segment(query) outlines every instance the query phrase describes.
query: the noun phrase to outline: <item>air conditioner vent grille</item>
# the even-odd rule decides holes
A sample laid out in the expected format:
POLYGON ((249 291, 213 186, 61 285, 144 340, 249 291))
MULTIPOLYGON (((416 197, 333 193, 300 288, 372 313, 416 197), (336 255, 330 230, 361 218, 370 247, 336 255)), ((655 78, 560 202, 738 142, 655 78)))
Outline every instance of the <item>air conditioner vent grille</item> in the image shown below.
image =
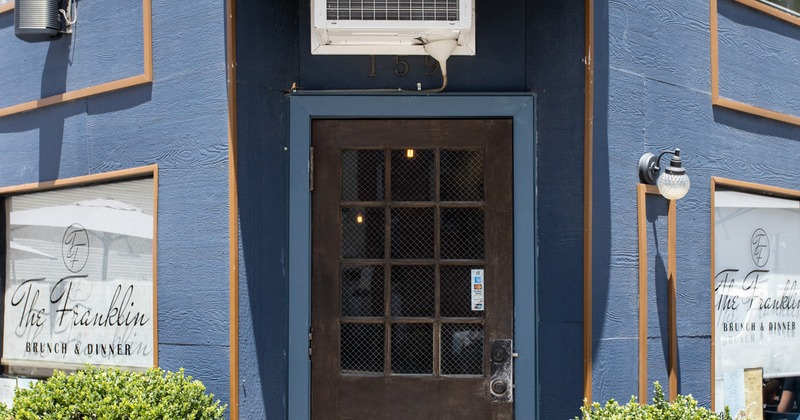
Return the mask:
POLYGON ((17 27, 27 29, 31 28, 41 30, 47 29, 57 31, 61 29, 61 23, 58 11, 59 9, 59 0, 30 0, 23 2, 17 2, 16 9, 17 9, 16 18, 18 21, 17 27))
POLYGON ((388 21, 459 21, 459 0, 327 0, 327 20, 344 20, 363 21, 367 20, 388 21))

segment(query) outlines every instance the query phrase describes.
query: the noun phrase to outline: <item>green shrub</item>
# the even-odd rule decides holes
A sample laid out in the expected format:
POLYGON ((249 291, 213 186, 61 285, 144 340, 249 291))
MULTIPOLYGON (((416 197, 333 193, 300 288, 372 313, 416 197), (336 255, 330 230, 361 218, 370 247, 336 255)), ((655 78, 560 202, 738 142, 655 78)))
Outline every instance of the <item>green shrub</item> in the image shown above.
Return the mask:
POLYGON ((57 370, 50 379, 37 382, 29 389, 17 388, 12 409, 6 409, 3 417, 17 420, 38 419, 55 419, 76 420, 93 419, 112 420, 143 419, 221 419, 226 408, 213 400, 213 394, 207 394, 202 383, 184 375, 183 369, 177 372, 166 372, 158 368, 152 368, 142 373, 126 371, 116 368, 101 368, 87 365, 87 369, 68 375, 57 370))
POLYGON ((634 396, 625 406, 620 406, 615 400, 611 399, 603 406, 596 402, 588 406, 581 407, 582 420, 719 420, 732 420, 728 410, 718 414, 699 406, 696 400, 690 395, 686 396, 680 395, 671 403, 666 400, 661 386, 658 382, 654 383, 655 392, 652 404, 639 404, 634 396))

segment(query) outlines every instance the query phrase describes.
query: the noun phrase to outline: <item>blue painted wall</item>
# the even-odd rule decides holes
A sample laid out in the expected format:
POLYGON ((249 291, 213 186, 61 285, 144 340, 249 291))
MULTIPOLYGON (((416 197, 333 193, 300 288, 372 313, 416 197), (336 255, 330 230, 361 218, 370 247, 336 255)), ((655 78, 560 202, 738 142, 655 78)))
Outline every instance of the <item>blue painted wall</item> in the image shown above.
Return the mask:
POLYGON ((539 306, 538 321, 539 346, 537 379, 540 385, 539 419, 559 419, 576 417, 583 398, 582 340, 583 322, 583 231, 584 53, 585 35, 583 2, 550 0, 538 2, 528 1, 526 9, 526 74, 531 89, 537 93, 537 155, 538 277, 537 297, 539 306))
MULTIPOLYGON (((650 350, 648 380, 667 384, 664 280, 668 258, 677 258, 677 308, 679 393, 691 394, 707 407, 710 403, 710 214, 710 181, 717 176, 800 190, 796 159, 800 148, 798 127, 711 105, 709 1, 681 1, 643 2, 628 0, 616 0, 596 3, 594 174, 593 333, 593 396, 596 401, 611 398, 625 401, 637 392, 637 294, 636 165, 641 154, 679 147, 692 182, 691 192, 677 204, 677 256, 666 255, 666 219, 665 200, 656 196, 648 199, 648 262, 650 279, 648 342, 650 350)), ((800 115, 795 82, 783 83, 777 73, 794 74, 800 48, 799 29, 729 0, 719 0, 722 33, 720 62, 723 94, 762 106, 773 105, 800 115), (769 51, 769 60, 758 60, 763 51, 769 51), (753 39, 761 43, 755 49, 749 44, 753 39)))
MULTIPOLYGON (((637 305, 636 164, 641 153, 681 146, 693 185, 690 195, 678 203, 678 276, 679 390, 709 404, 710 310, 709 269, 710 178, 718 176, 797 189, 796 165, 800 136, 797 127, 710 105, 709 2, 615 0, 596 3, 594 152, 593 353, 593 399, 627 399, 636 392, 636 323, 637 305)), ((156 163, 160 165, 159 208, 159 309, 160 365, 171 370, 183 366, 225 401, 228 397, 228 353, 227 114, 225 83, 224 12, 221 2, 171 2, 156 0, 153 5, 154 83, 0 119, 0 186, 90 174, 156 163)), ((428 75, 423 57, 405 57, 411 67, 407 76, 394 75, 394 56, 376 58, 377 77, 369 77, 370 59, 363 56, 312 56, 309 52, 308 2, 298 0, 254 1, 237 1, 240 246, 240 411, 242 418, 286 418, 287 348, 287 102, 285 94, 293 82, 305 90, 359 89, 439 85, 439 74, 428 75)), ((448 62, 451 92, 533 92, 537 94, 538 263, 540 418, 568 418, 576 415, 582 397, 581 346, 582 319, 583 17, 583 4, 553 0, 512 0, 501 7, 478 1, 477 57, 454 57, 448 62)), ((141 46, 131 41, 141 39, 140 5, 123 11, 86 4, 76 35, 48 44, 28 45, 14 38, 11 14, 0 15, 0 38, 4 53, 20 59, 0 61, 3 83, 0 106, 141 72, 141 46), (116 18, 130 24, 110 25, 116 18)), ((793 74, 798 48, 797 29, 728 0, 719 0, 723 45, 720 62, 723 95, 798 114, 795 86, 774 87, 783 74, 793 74), (743 40, 758 40, 757 61, 743 40)), ((649 380, 666 381, 664 290, 666 223, 663 199, 649 198, 648 264, 651 268, 649 380)))
POLYGON ((270 1, 268 8, 260 1, 240 0, 236 2, 237 14, 237 61, 238 155, 240 223, 240 283, 239 315, 240 325, 239 412, 242 419, 285 419, 287 399, 288 283, 288 150, 288 101, 285 94, 297 78, 297 1, 270 1))
MULTIPOLYGON (((189 374, 203 381, 216 396, 227 403, 229 392, 228 232, 227 119, 224 26, 224 11, 219 1, 179 2, 155 0, 152 8, 154 83, 0 118, 0 187, 100 173, 152 164, 159 164, 158 219, 158 300, 159 366, 172 371, 184 367, 189 374)), ((75 33, 52 42, 29 44, 14 37, 13 12, 0 14, 0 43, 4 57, 0 62, 0 107, 143 73, 142 2, 80 2, 75 33)))

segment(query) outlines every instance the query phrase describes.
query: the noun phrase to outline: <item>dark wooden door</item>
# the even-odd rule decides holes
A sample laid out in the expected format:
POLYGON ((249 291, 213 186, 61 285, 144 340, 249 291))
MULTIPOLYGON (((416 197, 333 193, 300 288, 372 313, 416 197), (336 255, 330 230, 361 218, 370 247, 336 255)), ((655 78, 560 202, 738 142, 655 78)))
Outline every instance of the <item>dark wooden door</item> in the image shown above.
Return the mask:
POLYGON ((513 419, 513 403, 489 391, 494 369, 490 356, 493 340, 513 339, 513 273, 512 122, 508 120, 314 120, 312 132, 313 157, 312 228, 312 418, 317 419, 513 419))

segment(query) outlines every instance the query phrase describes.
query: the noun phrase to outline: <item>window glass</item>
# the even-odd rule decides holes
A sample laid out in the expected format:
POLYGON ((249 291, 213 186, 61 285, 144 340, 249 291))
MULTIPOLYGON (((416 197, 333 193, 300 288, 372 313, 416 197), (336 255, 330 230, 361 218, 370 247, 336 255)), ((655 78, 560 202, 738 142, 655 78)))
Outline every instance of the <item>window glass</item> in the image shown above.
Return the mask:
MULTIPOLYGON (((715 407, 736 406, 730 390, 742 385, 739 379, 746 368, 761 368, 765 379, 800 376, 800 257, 800 204, 798 200, 738 191, 717 189, 714 194, 714 278, 713 287, 715 359, 715 407)), ((765 404, 778 404, 768 398, 765 404)))
POLYGON ((6 198, 5 261, 2 360, 6 373, 37 376, 46 375, 48 369, 79 367, 86 363, 141 368, 152 367, 154 356, 154 292, 153 271, 154 187, 152 178, 10 196, 6 198))

